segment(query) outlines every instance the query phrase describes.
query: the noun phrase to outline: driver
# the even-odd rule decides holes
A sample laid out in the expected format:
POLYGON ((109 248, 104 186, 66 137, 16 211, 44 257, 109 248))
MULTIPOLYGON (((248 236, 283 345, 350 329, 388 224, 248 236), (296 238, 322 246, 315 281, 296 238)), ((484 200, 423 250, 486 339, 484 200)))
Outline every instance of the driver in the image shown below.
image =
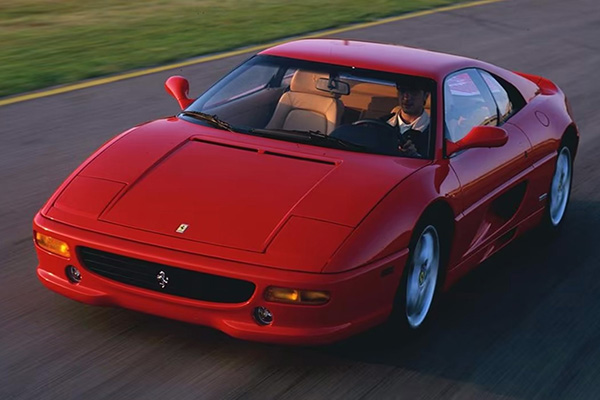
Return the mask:
POLYGON ((421 157, 425 156, 428 152, 430 119, 429 114, 425 111, 425 107, 429 94, 423 88, 407 82, 396 84, 398 91, 399 105, 392 109, 392 113, 386 123, 398 129, 399 149, 402 154, 410 156, 421 157))

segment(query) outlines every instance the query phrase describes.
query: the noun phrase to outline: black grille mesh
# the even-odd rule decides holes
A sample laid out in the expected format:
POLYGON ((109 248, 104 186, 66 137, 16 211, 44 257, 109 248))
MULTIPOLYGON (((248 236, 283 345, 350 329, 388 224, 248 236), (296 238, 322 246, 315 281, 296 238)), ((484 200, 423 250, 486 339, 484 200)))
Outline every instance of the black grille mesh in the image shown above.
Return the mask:
POLYGON ((252 282, 188 270, 128 257, 85 247, 78 247, 77 249, 80 261, 85 268, 101 276, 126 284, 159 292, 192 299, 220 303, 242 303, 250 299, 255 290, 255 286, 252 282), (162 272, 169 280, 163 289, 160 285, 158 275, 162 272))

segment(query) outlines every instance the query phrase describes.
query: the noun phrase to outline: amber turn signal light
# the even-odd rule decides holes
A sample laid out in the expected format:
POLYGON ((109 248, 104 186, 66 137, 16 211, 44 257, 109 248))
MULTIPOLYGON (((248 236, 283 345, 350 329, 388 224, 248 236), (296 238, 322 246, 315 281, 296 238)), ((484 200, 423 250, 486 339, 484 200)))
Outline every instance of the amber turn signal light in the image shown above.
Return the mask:
POLYGON ((286 303, 308 305, 321 305, 327 303, 330 299, 330 292, 313 290, 306 290, 287 288, 276 287, 270 286, 265 290, 264 297, 266 301, 286 303))
POLYGON ((47 235, 35 231, 35 240, 38 245, 42 248, 52 253, 66 258, 71 258, 70 249, 67 243, 63 241, 59 240, 47 235))

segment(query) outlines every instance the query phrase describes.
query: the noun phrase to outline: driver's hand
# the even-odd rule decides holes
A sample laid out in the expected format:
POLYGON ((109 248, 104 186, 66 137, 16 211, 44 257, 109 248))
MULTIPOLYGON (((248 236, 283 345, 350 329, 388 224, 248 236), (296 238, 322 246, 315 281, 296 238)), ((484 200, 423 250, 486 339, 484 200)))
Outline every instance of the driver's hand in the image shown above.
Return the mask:
POLYGON ((408 139, 407 141, 400 146, 399 145, 399 150, 403 152, 412 154, 417 153, 418 153, 416 147, 412 141, 413 140, 408 139))

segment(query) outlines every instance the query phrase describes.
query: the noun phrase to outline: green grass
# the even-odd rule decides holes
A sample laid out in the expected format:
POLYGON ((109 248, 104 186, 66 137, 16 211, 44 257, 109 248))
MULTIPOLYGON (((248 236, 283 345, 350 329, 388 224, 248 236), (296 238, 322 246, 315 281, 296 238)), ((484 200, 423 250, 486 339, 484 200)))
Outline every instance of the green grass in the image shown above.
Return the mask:
POLYGON ((461 0, 202 0, 120 0, 12 0, 0 3, 0 97, 46 87, 114 73, 135 68, 160 64, 318 30, 418 10, 455 3, 461 0))

